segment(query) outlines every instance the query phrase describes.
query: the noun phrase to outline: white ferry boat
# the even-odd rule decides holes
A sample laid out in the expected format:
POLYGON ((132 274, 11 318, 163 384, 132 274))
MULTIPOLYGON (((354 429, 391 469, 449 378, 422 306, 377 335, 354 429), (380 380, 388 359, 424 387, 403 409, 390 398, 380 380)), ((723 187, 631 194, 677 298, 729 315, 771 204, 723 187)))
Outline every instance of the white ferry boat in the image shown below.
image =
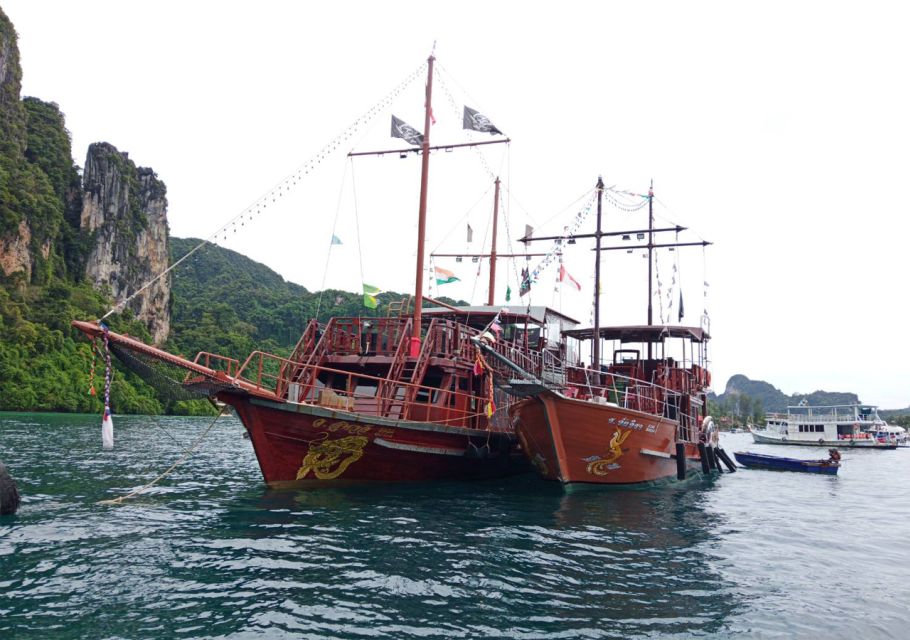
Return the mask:
POLYGON ((750 428, 754 441, 763 444, 782 444, 808 446, 894 449, 899 445, 896 439, 879 437, 880 429, 887 423, 879 417, 876 406, 856 404, 827 406, 808 406, 804 405, 787 407, 787 414, 769 414, 764 428, 750 428))

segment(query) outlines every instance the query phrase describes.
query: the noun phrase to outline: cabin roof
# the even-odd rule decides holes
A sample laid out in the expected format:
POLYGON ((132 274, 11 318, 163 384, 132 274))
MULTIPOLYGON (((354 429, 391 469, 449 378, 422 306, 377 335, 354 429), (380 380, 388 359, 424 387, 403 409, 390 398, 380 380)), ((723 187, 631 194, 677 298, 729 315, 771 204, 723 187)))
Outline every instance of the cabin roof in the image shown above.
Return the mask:
POLYGON ((484 319, 488 322, 501 312, 500 321, 504 323, 513 323, 524 322, 525 318, 529 318, 533 323, 544 324, 548 318, 555 318, 571 324, 577 327, 578 321, 555 310, 544 306, 518 306, 512 307, 500 305, 476 305, 474 306, 459 306, 457 312, 444 307, 436 307, 424 308, 422 314, 437 317, 448 317, 464 322, 466 314, 476 319, 484 319))
MULTIPOLYGON (((707 341, 710 337, 704 329, 697 327, 674 326, 668 325, 634 325, 630 326, 616 326, 600 327, 599 334, 602 339, 613 340, 619 340, 623 342, 658 342, 666 338, 686 338, 698 343, 707 341)), ((566 336, 582 340, 589 340, 594 338, 594 328, 582 328, 578 329, 570 329, 563 332, 566 336)))

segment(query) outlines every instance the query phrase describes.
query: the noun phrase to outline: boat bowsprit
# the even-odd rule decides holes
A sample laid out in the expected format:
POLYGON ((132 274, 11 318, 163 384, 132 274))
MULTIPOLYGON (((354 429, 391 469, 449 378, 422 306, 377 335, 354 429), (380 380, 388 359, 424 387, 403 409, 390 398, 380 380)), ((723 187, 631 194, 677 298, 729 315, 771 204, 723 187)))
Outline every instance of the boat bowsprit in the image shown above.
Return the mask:
POLYGON ((733 452, 738 463, 748 468, 757 468, 774 470, 803 472, 836 475, 840 466, 841 455, 836 449, 829 449, 829 458, 818 460, 806 460, 748 452, 733 452))

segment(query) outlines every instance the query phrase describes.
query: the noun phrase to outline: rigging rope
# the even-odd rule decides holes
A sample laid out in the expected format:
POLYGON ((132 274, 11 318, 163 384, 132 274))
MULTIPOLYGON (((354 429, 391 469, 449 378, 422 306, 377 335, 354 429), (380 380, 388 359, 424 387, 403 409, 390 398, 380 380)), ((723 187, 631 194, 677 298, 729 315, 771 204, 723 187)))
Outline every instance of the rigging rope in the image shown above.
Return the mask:
POLYGON ((171 265, 146 283, 136 291, 110 309, 100 320, 105 319, 116 312, 122 311, 133 299, 162 278, 201 248, 221 235, 227 238, 227 230, 231 228, 235 231, 237 223, 247 219, 251 220, 272 202, 283 195, 302 180, 343 143, 353 136, 356 132, 374 119, 383 109, 392 104, 393 100, 425 70, 427 63, 424 62, 393 89, 344 130, 330 141, 318 152, 297 169, 278 183, 258 199, 171 265))
MULTIPOLYGON (((355 175, 354 177, 353 161, 352 163, 351 173, 352 177, 352 189, 354 209, 355 219, 355 225, 357 232, 358 260, 360 269, 361 281, 361 291, 364 296, 363 300, 366 301, 366 294, 363 286, 365 282, 363 271, 362 247, 361 243, 359 219, 359 214, 355 175)), ((420 328, 418 326, 417 331, 419 332, 420 328)))
MULTIPOLYGON (((486 190, 467 210, 463 216, 450 227, 449 231, 444 235, 442 239, 431 252, 431 254, 437 252, 442 245, 447 241, 452 234, 478 206, 487 196, 492 188, 488 186, 486 190)), ((471 253, 466 248, 465 253, 471 253)))
MULTIPOLYGON (((318 323, 319 315, 323 298, 325 293, 325 284, 328 273, 330 260, 331 260, 332 248, 335 244, 337 226, 346 179, 348 167, 346 162, 336 207, 335 219, 334 217, 329 247, 326 256, 326 261, 322 281, 320 287, 320 293, 317 299, 317 307, 315 317, 318 323)), ((352 184, 354 179, 353 172, 353 162, 350 163, 352 178, 352 184)), ((359 237, 358 239, 358 249, 359 247, 359 237)))
POLYGON ((191 446, 190 448, 184 451, 182 457, 173 464, 164 472, 147 484, 125 495, 110 499, 98 501, 96 504, 103 505, 113 505, 120 504, 125 500, 136 496, 158 483, 162 479, 169 475, 172 471, 185 462, 207 435, 220 417, 225 413, 227 407, 223 407, 210 424, 191 446))

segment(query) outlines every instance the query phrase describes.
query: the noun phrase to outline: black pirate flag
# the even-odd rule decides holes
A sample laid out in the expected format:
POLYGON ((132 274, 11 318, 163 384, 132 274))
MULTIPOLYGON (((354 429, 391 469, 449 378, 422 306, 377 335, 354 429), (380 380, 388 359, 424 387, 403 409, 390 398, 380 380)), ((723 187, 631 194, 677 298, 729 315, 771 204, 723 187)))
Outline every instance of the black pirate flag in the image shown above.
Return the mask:
POLYGON ((481 132, 488 132, 492 134, 498 134, 502 135, 502 132, 497 128, 492 123, 487 117, 476 111, 466 106, 464 107, 463 126, 464 129, 469 129, 481 132))
POLYGON ((413 127, 393 115, 392 114, 391 136, 401 138, 410 144, 416 146, 421 146, 425 137, 413 127))

